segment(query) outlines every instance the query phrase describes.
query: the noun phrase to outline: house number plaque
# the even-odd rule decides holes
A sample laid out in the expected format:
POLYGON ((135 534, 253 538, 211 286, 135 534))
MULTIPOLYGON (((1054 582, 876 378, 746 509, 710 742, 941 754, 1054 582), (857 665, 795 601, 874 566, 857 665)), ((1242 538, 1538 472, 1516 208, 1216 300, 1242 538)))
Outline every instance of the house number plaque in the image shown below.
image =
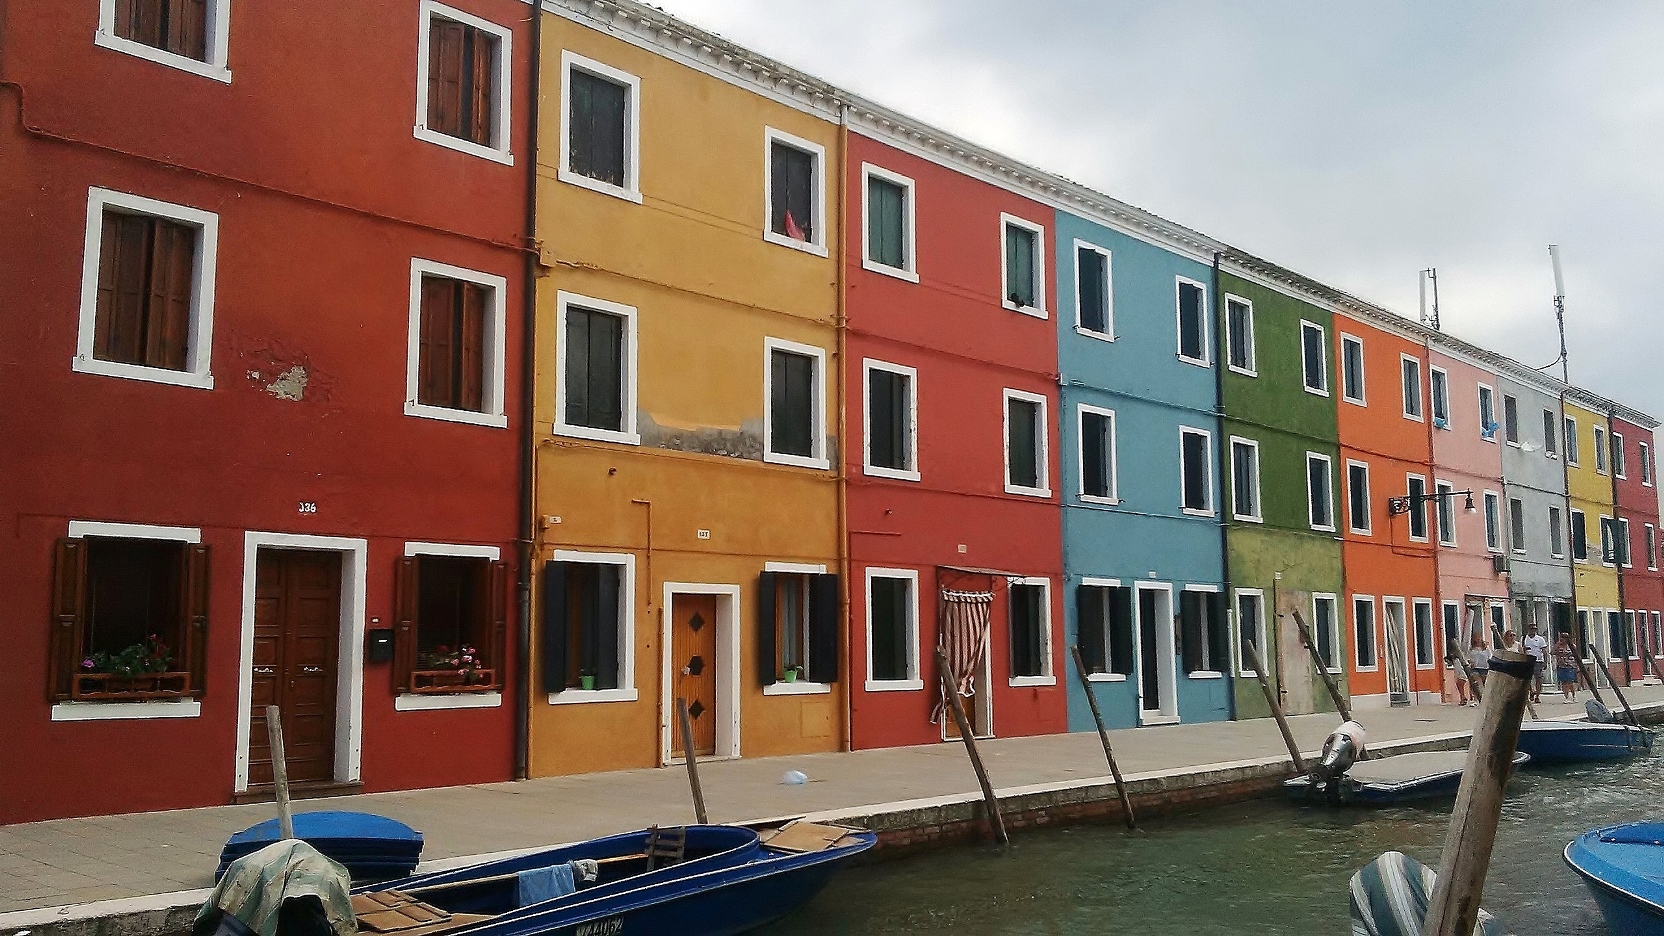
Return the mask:
POLYGON ((298 512, 301 514, 316 514, 318 510, 316 502, 300 501, 298 505, 298 512))

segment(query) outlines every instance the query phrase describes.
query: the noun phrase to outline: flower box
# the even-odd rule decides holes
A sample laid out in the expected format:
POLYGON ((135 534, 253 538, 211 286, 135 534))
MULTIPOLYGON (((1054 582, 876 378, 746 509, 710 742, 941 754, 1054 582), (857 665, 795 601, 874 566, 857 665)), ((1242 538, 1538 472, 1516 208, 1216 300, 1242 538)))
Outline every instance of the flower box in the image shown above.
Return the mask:
POLYGON ((70 698, 80 701, 173 699, 191 695, 189 672, 161 672, 128 676, 104 673, 85 673, 75 674, 70 698))
POLYGON ((423 694, 468 693, 494 691, 497 687, 495 671, 490 669, 475 669, 468 673, 458 670, 413 670, 411 692, 423 694))

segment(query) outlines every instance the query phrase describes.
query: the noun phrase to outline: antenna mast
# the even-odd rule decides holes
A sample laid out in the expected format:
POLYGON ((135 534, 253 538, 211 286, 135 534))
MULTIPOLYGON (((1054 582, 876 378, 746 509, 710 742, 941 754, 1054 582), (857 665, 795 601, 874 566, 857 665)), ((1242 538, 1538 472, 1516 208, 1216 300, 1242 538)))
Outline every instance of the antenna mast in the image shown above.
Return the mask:
POLYGON ((1558 245, 1549 245, 1554 281, 1554 304, 1556 313, 1560 344, 1560 360, 1563 382, 1569 385, 1569 371, 1565 327, 1565 294, 1558 245))
POLYGON ((1420 318, 1423 325, 1437 331, 1441 330, 1436 267, 1421 270, 1418 278, 1420 290, 1420 318), (1427 287, 1430 280, 1432 287, 1432 305, 1430 315, 1427 304, 1427 287))

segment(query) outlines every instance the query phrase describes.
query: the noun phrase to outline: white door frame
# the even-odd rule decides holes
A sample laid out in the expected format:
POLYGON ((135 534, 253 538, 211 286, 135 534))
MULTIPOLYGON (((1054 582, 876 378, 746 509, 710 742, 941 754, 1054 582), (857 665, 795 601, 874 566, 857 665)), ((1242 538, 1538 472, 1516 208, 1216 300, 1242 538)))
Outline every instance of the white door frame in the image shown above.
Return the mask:
MULTIPOLYGON (((1410 632, 1410 605, 1408 597, 1382 597, 1382 615, 1385 649, 1390 653, 1393 649, 1391 639, 1394 623, 1390 608, 1397 607, 1400 613, 1398 617, 1398 632, 1400 639, 1398 649, 1399 663, 1403 667, 1404 683, 1403 692, 1410 704, 1417 702, 1413 675, 1416 671, 1410 632)), ((1394 691, 1392 685, 1392 669, 1389 659, 1386 671, 1389 700, 1394 691)))
POLYGON ((339 552, 342 561, 340 645, 338 651, 334 767, 336 783, 350 783, 360 780, 362 745, 363 650, 365 630, 367 567, 367 539, 355 538, 247 531, 244 542, 240 665, 238 679, 238 716, 235 758, 234 792, 245 792, 249 786, 249 756, 257 568, 257 553, 261 548, 339 552))
POLYGON ((716 730, 714 759, 738 759, 741 755, 740 732, 741 723, 740 622, 741 586, 732 584, 667 582, 663 583, 663 597, 660 609, 661 625, 660 762, 664 766, 683 763, 683 758, 672 757, 672 733, 676 711, 674 691, 672 613, 674 595, 717 595, 717 629, 716 730))
POLYGON ((1140 725, 1166 724, 1179 722, 1176 688, 1176 656, 1174 650, 1173 583, 1139 581, 1134 584, 1133 604, 1135 673, 1139 708, 1140 725), (1157 592, 1157 620, 1153 622, 1157 653, 1158 709, 1145 709, 1142 673, 1143 662, 1142 637, 1145 624, 1143 619, 1141 593, 1146 591, 1157 592), (1162 610, 1162 595, 1165 595, 1165 615, 1162 610))

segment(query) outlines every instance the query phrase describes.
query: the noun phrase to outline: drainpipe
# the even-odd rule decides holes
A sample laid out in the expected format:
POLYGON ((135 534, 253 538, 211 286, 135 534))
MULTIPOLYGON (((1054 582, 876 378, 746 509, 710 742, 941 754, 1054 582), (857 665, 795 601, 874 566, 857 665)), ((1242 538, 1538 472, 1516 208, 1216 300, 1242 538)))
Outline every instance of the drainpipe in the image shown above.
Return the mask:
POLYGON ((849 635, 853 633, 851 563, 849 544, 847 498, 848 444, 847 277, 846 273, 849 219, 847 211, 848 193, 849 131, 848 127, 849 107, 844 103, 840 106, 839 139, 838 235, 834 269, 836 286, 835 330, 837 369, 839 463, 835 479, 837 487, 837 542, 840 586, 845 632, 842 647, 841 671, 844 675, 844 707, 843 750, 852 750, 853 689, 854 685, 849 635))
POLYGON ((531 689, 531 622, 532 566, 536 553, 533 543, 536 507, 534 499, 535 448, 533 423, 537 284, 540 258, 536 251, 537 219, 536 212, 541 56, 543 12, 541 0, 533 3, 527 113, 526 168, 525 238, 533 249, 526 252, 524 261, 522 354, 519 507, 517 594, 517 650, 514 758, 514 779, 522 780, 528 777, 531 689))
MULTIPOLYGON (((1213 361, 1216 385, 1216 413, 1218 421, 1215 427, 1218 457, 1216 476, 1215 507, 1219 515, 1222 571, 1226 623, 1230 627, 1236 612, 1233 598, 1228 535, 1223 493, 1225 487, 1223 474, 1227 467, 1228 443, 1224 423, 1225 358, 1223 348, 1225 331, 1221 279, 1221 251, 1215 251, 1213 255, 1211 281, 1211 299, 1215 327, 1213 361)), ((1227 695, 1229 718, 1237 721, 1236 680, 1237 661, 1232 660, 1227 681, 1230 689, 1227 695)))
MULTIPOLYGON (((1575 555, 1575 533, 1571 525, 1571 516, 1573 509, 1570 487, 1570 446, 1577 444, 1577 436, 1568 441, 1565 436, 1567 393, 1563 388, 1559 395, 1559 424, 1557 429, 1561 437, 1561 459, 1564 490, 1564 524, 1566 539, 1565 560, 1569 569, 1571 592, 1568 602, 1569 608, 1568 625, 1577 643, 1577 649, 1581 658, 1584 643, 1589 639, 1587 633, 1578 627, 1577 613, 1578 607, 1578 570, 1575 555)), ((1562 367, 1564 376, 1566 371, 1564 346, 1562 337, 1562 367)), ((1569 386, 1569 381, 1563 379, 1563 385, 1569 386)))
MULTIPOLYGON (((1617 457, 1623 451, 1612 447, 1615 412, 1609 408, 1606 416, 1608 420, 1607 428, 1609 473, 1613 503, 1613 539, 1616 552, 1618 532, 1624 528, 1619 522, 1619 487, 1617 473, 1617 457)), ((1623 555, 1614 555, 1617 577, 1620 626, 1626 626, 1628 610, 1626 605, 1623 555)), ((1629 658, 1627 651, 1622 662, 1625 686, 1631 685, 1629 658)), ((1624 554, 1630 552, 1630 543, 1627 537, 1622 545, 1624 554)), ((1638 635, 1630 632, 1631 639, 1638 635)), ((1612 653, 1608 653, 1609 662, 1612 653)))
MULTIPOLYGON (((1423 340, 1425 355, 1423 369, 1428 376, 1428 395, 1425 424, 1428 441, 1428 473, 1434 494, 1438 492, 1438 460, 1435 453, 1437 432, 1432 413, 1432 337, 1428 335, 1423 340)), ((1437 538, 1431 544, 1434 576, 1433 591, 1438 603, 1435 609, 1438 631, 1442 634, 1444 625, 1443 612, 1446 601, 1440 569, 1442 562, 1442 542, 1446 537, 1446 531, 1441 528, 1437 538)), ((1466 654, 1472 636, 1464 632, 1463 618, 1466 608, 1465 599, 1459 607, 1457 624, 1458 632, 1455 638, 1459 649, 1466 654)), ((1450 394, 1448 377, 1446 384, 1447 409, 1446 418, 1450 418, 1448 399, 1450 394)), ((1443 699, 1445 683, 1441 675, 1439 689, 1443 699)), ((1435 517, 1439 516, 1437 506, 1443 499, 1435 498, 1435 517)), ((1456 507, 1452 501, 1450 512, 1453 519, 1456 515, 1456 507)), ((1352 637, 1356 641, 1356 626, 1352 637)), ((1448 663, 1440 663, 1448 670, 1448 663)), ((1445 655, 1441 654, 1439 658, 1442 662, 1445 655)), ((1470 491, 1474 485, 1468 484, 1470 491)))

